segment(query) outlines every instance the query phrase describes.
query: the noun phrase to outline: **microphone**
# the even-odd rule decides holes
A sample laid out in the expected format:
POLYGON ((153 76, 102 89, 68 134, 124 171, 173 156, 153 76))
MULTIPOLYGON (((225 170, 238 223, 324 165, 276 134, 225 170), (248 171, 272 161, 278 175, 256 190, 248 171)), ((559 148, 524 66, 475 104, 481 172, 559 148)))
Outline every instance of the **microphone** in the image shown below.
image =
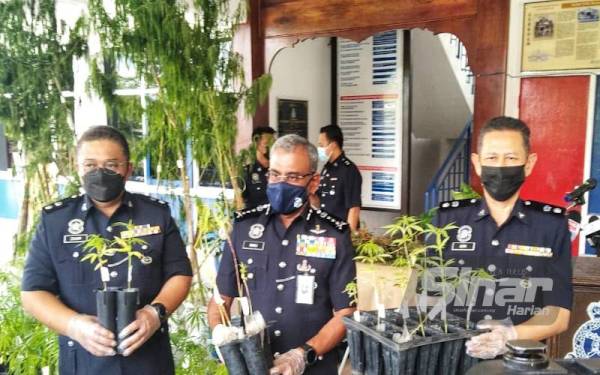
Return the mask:
POLYGON ((581 227, 580 222, 581 224, 581 216, 580 212, 576 211, 569 211, 567 215, 569 232, 570 232, 571 236, 571 241, 573 241, 577 236, 581 227))
POLYGON ((575 187, 575 189, 564 196, 564 200, 567 202, 575 202, 579 204, 585 203, 582 198, 585 193, 592 190, 596 187, 597 181, 595 178, 590 178, 580 185, 575 187))

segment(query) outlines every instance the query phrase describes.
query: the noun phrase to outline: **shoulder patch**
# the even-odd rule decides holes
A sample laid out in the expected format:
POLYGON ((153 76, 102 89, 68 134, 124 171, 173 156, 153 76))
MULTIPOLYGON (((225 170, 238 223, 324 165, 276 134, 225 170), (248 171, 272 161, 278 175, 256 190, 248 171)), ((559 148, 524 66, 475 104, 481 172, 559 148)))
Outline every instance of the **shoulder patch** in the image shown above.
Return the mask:
POLYGON ((234 219, 237 223, 238 222, 250 217, 255 217, 260 215, 264 213, 268 214, 270 206, 270 204, 264 204, 255 207, 237 211, 233 214, 235 215, 234 219))
POLYGON ((50 213, 58 210, 67 206, 82 196, 80 195, 74 195, 72 196, 55 202, 44 206, 43 207, 42 211, 48 213, 50 213))
POLYGON ((532 209, 538 211, 551 214, 563 215, 565 213, 565 209, 563 207, 557 206, 542 202, 530 200, 523 201, 524 206, 532 209))
POLYGON ((168 203, 164 201, 154 197, 142 194, 135 194, 135 196, 146 202, 162 207, 169 207, 168 203))
POLYGON ((323 210, 317 209, 319 210, 314 210, 311 208, 308 215, 306 216, 306 220, 310 220, 311 215, 316 215, 321 220, 326 222, 332 226, 336 229, 341 232, 348 230, 349 224, 345 221, 323 210))
POLYGON ((470 199, 457 200, 447 201, 441 202, 439 205, 439 209, 442 210, 446 210, 454 208, 471 206, 478 203, 481 200, 476 198, 472 198, 470 199))

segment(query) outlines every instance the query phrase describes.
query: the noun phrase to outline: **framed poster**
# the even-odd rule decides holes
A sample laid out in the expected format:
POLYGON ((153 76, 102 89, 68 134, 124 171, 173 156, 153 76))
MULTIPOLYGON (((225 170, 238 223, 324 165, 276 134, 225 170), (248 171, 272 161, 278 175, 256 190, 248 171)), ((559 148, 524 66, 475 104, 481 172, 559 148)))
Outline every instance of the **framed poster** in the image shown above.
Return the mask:
POLYGON ((402 209, 403 167, 406 161, 403 152, 405 114, 403 109, 404 97, 404 34, 402 30, 394 30, 377 34, 359 43, 341 38, 337 39, 336 55, 337 61, 336 65, 337 121, 344 134, 344 152, 358 167, 363 177, 362 194, 363 207, 368 208, 398 210, 402 209))
POLYGON ((278 136, 283 136, 289 134, 296 134, 308 139, 308 101, 300 100, 282 99, 278 99, 278 136))
POLYGON ((524 5, 522 64, 522 71, 565 70, 593 68, 600 68, 600 0, 566 0, 529 3, 524 5))

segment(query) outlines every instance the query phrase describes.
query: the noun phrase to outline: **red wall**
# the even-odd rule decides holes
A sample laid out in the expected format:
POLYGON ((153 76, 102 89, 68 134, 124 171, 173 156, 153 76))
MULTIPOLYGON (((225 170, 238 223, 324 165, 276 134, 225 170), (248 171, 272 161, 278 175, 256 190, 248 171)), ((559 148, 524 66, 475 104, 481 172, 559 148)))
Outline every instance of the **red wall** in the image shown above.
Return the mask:
MULTIPOLYGON (((526 181, 521 192, 522 197, 545 202, 565 207, 564 194, 583 181, 586 126, 588 109, 589 77, 585 76, 571 76, 564 77, 526 78, 521 80, 520 106, 520 118, 528 124, 531 130, 532 151, 538 153, 538 160, 533 172, 526 181)), ((577 254, 575 245, 573 254, 577 254)))

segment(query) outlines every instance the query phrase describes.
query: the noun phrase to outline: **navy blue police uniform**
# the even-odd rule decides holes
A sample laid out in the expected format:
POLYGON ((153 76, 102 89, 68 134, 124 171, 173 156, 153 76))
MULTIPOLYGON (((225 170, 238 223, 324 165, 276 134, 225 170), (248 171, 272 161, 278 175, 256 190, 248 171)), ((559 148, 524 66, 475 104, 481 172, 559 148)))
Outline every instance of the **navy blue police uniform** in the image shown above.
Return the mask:
MULTIPOLYGON (((453 267, 458 267, 460 271, 482 269, 494 276, 494 281, 482 281, 470 314, 470 320, 476 322, 483 319, 499 319, 510 318, 514 324, 519 324, 527 320, 546 306, 556 306, 571 309, 572 302, 571 265, 571 243, 564 209, 540 202, 518 199, 506 222, 499 227, 490 214, 484 199, 470 199, 441 203, 436 219, 436 225, 456 224, 457 228, 450 231, 450 236, 444 251, 444 259, 454 259, 453 267)), ((450 312, 463 317, 467 314, 470 298, 464 298, 469 294, 463 293, 462 297, 456 298, 448 305, 450 312)))
POLYGON ((245 168, 245 188, 242 194, 245 204, 245 206, 251 208, 268 203, 268 199, 266 193, 266 189, 268 181, 267 176, 268 168, 263 167, 257 160, 251 165, 247 165, 245 168))
MULTIPOLYGON (((260 311, 267 323, 272 352, 282 354, 307 342, 333 317, 333 311, 350 307, 351 299, 343 292, 347 284, 355 278, 354 249, 351 242, 347 223, 331 216, 327 212, 306 207, 286 230, 278 216, 270 212, 270 206, 266 204, 237 213, 232 233, 232 242, 239 264, 247 265, 247 278, 250 298, 254 311, 260 311), (305 276, 314 276, 313 302, 296 300, 298 280, 305 276)), ((217 285, 221 294, 233 297, 237 296, 235 269, 230 247, 226 245, 217 275, 217 285)), ((305 370, 305 374, 335 375, 338 358, 336 351, 332 350, 315 364, 305 370)))
POLYGON ((324 165, 321 174, 321 179, 317 195, 320 197, 321 209, 326 211, 337 217, 347 220, 349 208, 361 206, 361 197, 362 177, 356 165, 342 153, 337 159, 324 165))
MULTIPOLYGON (((82 314, 96 316, 95 290, 102 288, 100 272, 94 270, 95 265, 80 260, 86 255, 82 245, 90 234, 98 234, 108 239, 118 236, 126 229, 118 224, 131 222, 136 225, 137 236, 147 244, 134 245, 134 249, 144 254, 140 261, 133 262, 132 277, 132 286, 140 291, 140 308, 152 302, 168 279, 176 275, 192 276, 192 271, 180 233, 170 213, 169 205, 162 201, 137 194, 125 192, 121 205, 109 219, 95 208, 90 198, 86 195, 74 196, 43 207, 40 222, 30 246, 23 275, 22 291, 46 291, 58 296, 66 306, 82 314)), ((138 349, 128 357, 117 356, 101 357, 94 356, 69 337, 59 335, 59 369, 61 375, 130 374, 166 375, 175 373, 167 325, 166 323, 138 349)), ((128 278, 127 257, 117 253, 108 260, 109 277, 108 287, 126 287, 128 278)))

